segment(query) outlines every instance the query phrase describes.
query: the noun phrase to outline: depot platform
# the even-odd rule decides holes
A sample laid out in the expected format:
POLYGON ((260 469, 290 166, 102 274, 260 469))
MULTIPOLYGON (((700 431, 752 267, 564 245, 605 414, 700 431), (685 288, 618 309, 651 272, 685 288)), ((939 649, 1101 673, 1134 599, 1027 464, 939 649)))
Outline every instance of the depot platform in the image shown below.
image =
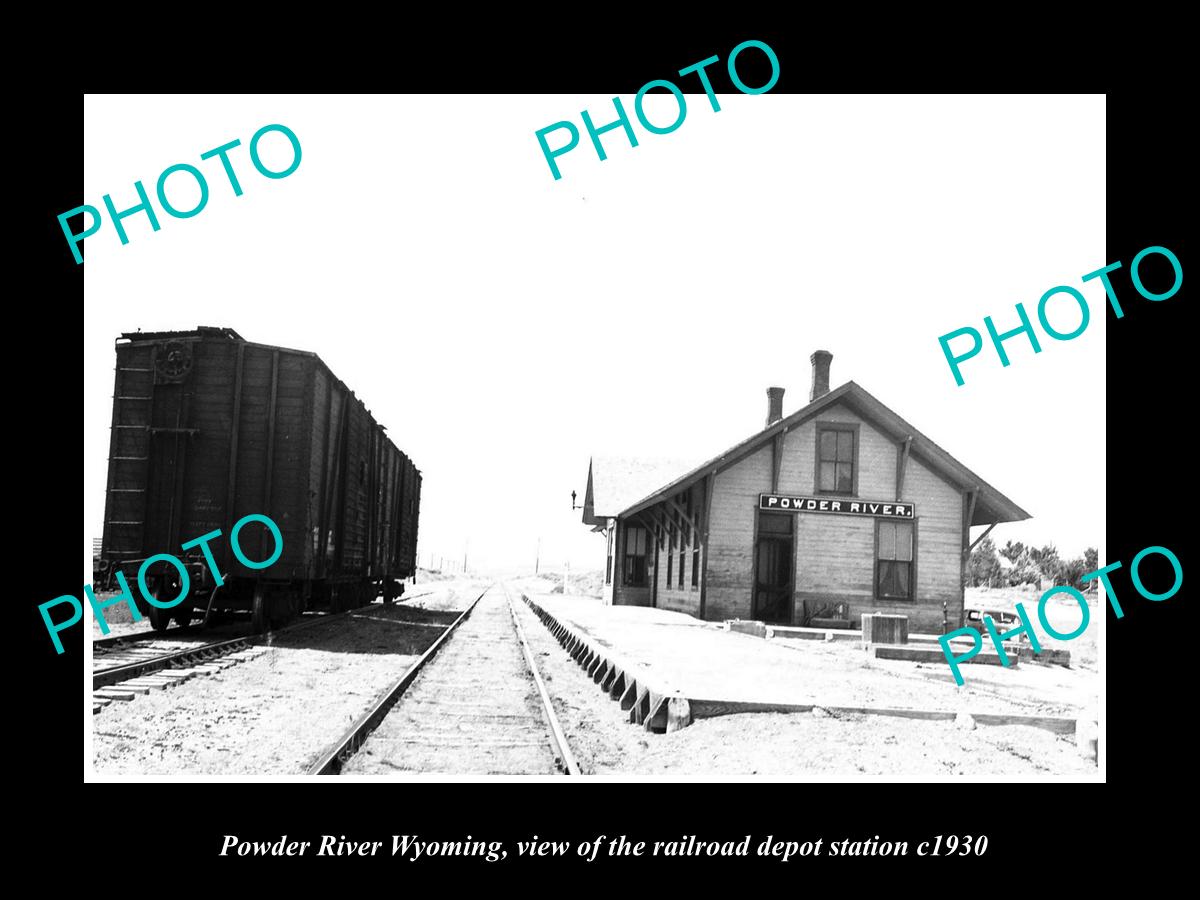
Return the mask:
POLYGON ((831 713, 868 714, 951 720, 967 714, 978 724, 1025 724, 1066 735, 1075 734, 1079 720, 1094 720, 1091 680, 1083 673, 1055 667, 974 666, 965 686, 957 687, 947 664, 877 658, 853 642, 779 641, 725 630, 718 624, 655 608, 605 605, 591 598, 536 594, 525 595, 527 604, 600 687, 630 713, 630 720, 654 731, 673 731, 703 717, 750 712, 809 712, 819 708, 831 713))

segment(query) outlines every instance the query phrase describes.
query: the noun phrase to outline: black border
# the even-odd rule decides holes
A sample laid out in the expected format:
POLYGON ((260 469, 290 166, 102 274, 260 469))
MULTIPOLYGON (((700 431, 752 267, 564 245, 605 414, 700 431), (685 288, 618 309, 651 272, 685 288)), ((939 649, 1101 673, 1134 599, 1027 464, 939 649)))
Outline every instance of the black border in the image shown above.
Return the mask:
MULTIPOLYGON (((346 875, 365 865, 402 876, 409 871, 396 861, 233 859, 217 857, 221 835, 231 830, 258 839, 333 833, 362 838, 405 832, 449 839, 472 835, 515 840, 533 833, 575 841, 598 832, 661 839, 699 831, 703 837, 733 839, 749 833, 803 840, 823 834, 901 839, 941 833, 987 833, 993 841, 984 859, 942 859, 933 869, 916 859, 793 862, 775 872, 909 873, 937 877, 1006 873, 1019 882, 1041 868, 1072 880, 1077 867, 1106 868, 1096 847, 1116 834, 1115 855, 1134 846, 1132 807, 1183 786, 1186 751, 1169 726, 1188 717, 1179 692, 1191 684, 1186 648, 1170 644, 1170 636, 1190 634, 1185 590, 1163 604, 1137 600, 1124 570, 1112 579, 1125 605, 1124 619, 1108 614, 1108 779, 1123 792, 1089 786, 1031 787, 989 784, 884 785, 640 784, 583 786, 565 794, 559 785, 367 785, 318 794, 308 785, 87 785, 81 787, 78 647, 57 658, 47 640, 35 603, 78 590, 77 550, 81 537, 70 514, 81 480, 67 413, 79 401, 64 313, 83 293, 83 266, 75 266, 53 216, 80 203, 81 94, 70 89, 25 100, 24 121, 38 124, 38 145, 21 183, 30 212, 17 220, 33 230, 37 284, 49 286, 22 304, 18 349, 27 377, 13 395, 9 421, 33 428, 31 477, 20 479, 30 498, 20 505, 21 553, 9 564, 22 570, 28 630, 20 728, 30 737, 24 757, 40 790, 27 824, 40 851, 53 852, 80 838, 78 810, 105 810, 115 862, 190 876, 196 885, 267 867, 274 876, 346 888, 346 875)), ((860 77, 860 89, 969 90, 1016 89, 1014 79, 1043 77, 1054 90, 1104 90, 1113 73, 1146 65, 1156 84, 1109 93, 1106 134, 1048 135, 1046 140, 1107 141, 1108 254, 1096 268, 1156 244, 1172 248, 1187 270, 1183 229, 1186 144, 1173 129, 1187 105, 1174 92, 1168 49, 1145 48, 1146 60, 1133 59, 1135 35, 1120 53, 1080 30, 1036 29, 1018 15, 1007 27, 1031 31, 1008 46, 1000 33, 984 48, 972 40, 931 52, 896 31, 893 49, 871 60, 872 70, 897 72, 894 84, 860 77)), ((839 90, 877 46, 854 32, 832 32, 810 23, 784 28, 730 27, 661 39, 631 26, 621 39, 587 36, 482 42, 483 50, 423 32, 345 72, 339 91, 371 86, 406 91, 634 93, 642 83, 729 48, 749 35, 769 42, 782 61, 778 92, 839 90)), ((1108 315, 1108 435, 1064 410, 1047 410, 1044 439, 1076 440, 1084 453, 1108 439, 1108 561, 1125 560, 1150 543, 1170 547, 1190 571, 1184 504, 1156 507, 1150 516, 1128 483, 1145 436, 1132 422, 1187 423, 1191 382, 1186 289, 1162 304, 1143 303, 1133 292, 1125 270, 1113 279, 1126 303, 1124 320, 1108 315)), ((180 74, 170 90, 251 90, 243 66, 215 78, 210 67, 180 74)), ((680 885, 717 869, 747 871, 750 861, 717 859, 654 866, 680 885)), ((1160 448, 1159 471, 1190 475, 1189 441, 1171 438, 1160 448)), ((654 863, 638 858, 592 865, 629 889, 630 868, 642 873, 654 863)), ((333 90, 329 75, 311 75, 275 87, 333 90)), ((424 872, 477 873, 484 863, 454 860, 454 868, 418 863, 424 872)), ((264 54, 263 65, 295 66, 295 44, 264 54)), ((537 860, 521 869, 579 870, 573 861, 537 860)), ((1169 835, 1155 844, 1155 863, 1170 861, 1169 835)), ((887 32, 899 19, 864 25, 887 32)), ((95 90, 133 89, 109 83, 95 90)))

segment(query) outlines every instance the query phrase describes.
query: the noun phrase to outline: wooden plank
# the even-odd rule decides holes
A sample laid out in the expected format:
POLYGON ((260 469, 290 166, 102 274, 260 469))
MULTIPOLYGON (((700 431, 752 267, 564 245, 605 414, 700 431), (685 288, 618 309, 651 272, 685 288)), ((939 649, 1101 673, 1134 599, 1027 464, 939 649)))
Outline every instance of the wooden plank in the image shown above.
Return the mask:
POLYGON ((375 516, 377 511, 376 472, 378 441, 378 435, 372 422, 368 432, 368 442, 366 458, 366 531, 364 539, 365 573, 369 579, 374 576, 375 562, 375 549, 374 545, 376 526, 375 516))
POLYGON ((1063 717, 1014 715, 1004 714, 983 714, 969 713, 975 720, 977 724, 993 726, 1012 725, 1022 725, 1044 729, 1059 734, 1075 734, 1077 720, 1063 717))
POLYGON ((904 439, 901 451, 898 458, 896 482, 896 500, 899 501, 903 499, 903 491, 908 459, 913 436, 909 435, 904 439))
POLYGON ((635 519, 628 520, 632 523, 634 521, 642 523, 641 524, 656 543, 660 541, 660 528, 657 522, 644 511, 635 515, 635 519))
POLYGON ((336 459, 337 466, 335 479, 336 485, 331 499, 333 516, 331 524, 335 530, 334 539, 334 575, 340 575, 342 562, 346 527, 345 499, 348 465, 348 443, 350 431, 350 419, 353 408, 351 393, 347 390, 343 392, 339 438, 336 459))
POLYGON ((670 733, 681 729, 690 725, 692 720, 690 702, 684 697, 669 697, 667 703, 666 733, 670 733))
MULTIPOLYGON (((672 498, 668 498, 663 502, 677 513, 683 522, 691 529, 693 534, 699 534, 699 529, 694 519, 687 515, 686 511, 681 507, 672 498)), ((682 535, 680 537, 682 543, 682 535)))
POLYGON ((697 719, 736 714, 774 712, 786 713, 811 712, 815 704, 779 703, 773 702, 722 700, 688 698, 690 709, 690 716, 693 721, 697 719))
MULTIPOLYGON (((896 646, 875 644, 871 649, 872 655, 878 659, 924 662, 946 662, 945 655, 940 648, 910 645, 896 646)), ((959 660, 960 663, 992 665, 999 666, 1003 665, 998 654, 993 651, 982 651, 967 660, 959 660)), ((1008 654, 1011 666, 1017 666, 1018 654, 1013 652, 1008 654)))
MULTIPOLYGON (((279 382, 279 350, 272 351, 270 394, 268 409, 267 444, 265 464, 263 514, 274 519, 279 517, 272 512, 273 475, 278 392, 279 382)), ((260 531, 259 552, 259 559, 266 559, 269 555, 265 549, 265 542, 268 531, 264 529, 260 531)))
POLYGON ((663 510, 660 506, 651 507, 647 512, 651 514, 659 524, 659 541, 661 549, 669 549, 672 545, 672 526, 670 521, 663 510))
POLYGON ((992 522, 981 536, 971 543, 965 554, 969 557, 971 553, 990 533, 997 524, 992 522))
POLYGON ((181 432, 190 426, 189 414, 191 391, 186 391, 179 385, 175 424, 173 428, 174 446, 174 455, 171 474, 173 485, 173 499, 168 519, 169 546, 176 546, 186 541, 188 537, 181 537, 183 519, 185 514, 184 497, 187 470, 188 450, 192 436, 181 432))
POLYGON ((779 483, 783 452, 782 440, 785 432, 782 431, 774 436, 772 443, 772 470, 771 493, 778 493, 779 489, 779 483))
POLYGON ((711 518, 711 513, 715 475, 715 470, 707 475, 705 479, 704 507, 702 513, 703 536, 702 541, 702 555, 700 579, 700 598, 698 616, 703 621, 706 615, 709 549, 709 525, 711 518))
POLYGON ((840 714, 875 715, 938 721, 953 721, 958 717, 958 712, 937 710, 925 710, 905 708, 870 707, 854 707, 830 706, 825 708, 829 713, 840 714))
POLYGON ((103 688, 93 692, 93 697, 101 699, 116 700, 127 702, 132 701, 138 693, 131 690, 123 690, 115 688, 103 688))
POLYGON ((135 679, 127 682, 123 682, 121 686, 131 689, 136 689, 141 693, 148 693, 153 690, 160 690, 165 688, 172 682, 166 681, 153 681, 141 679, 135 679))
MULTIPOLYGON (((237 346, 233 392, 226 503, 223 534, 228 535, 232 528, 236 495, 239 434, 241 414, 245 342, 239 342, 237 346)), ((224 557, 224 575, 228 575, 232 570, 233 557, 232 552, 232 542, 225 540, 224 557)))
POLYGON ((318 499, 320 506, 318 510, 318 555, 314 569, 317 578, 323 578, 325 574, 325 558, 324 551, 327 528, 328 504, 327 500, 328 488, 328 471, 332 424, 333 397, 334 391, 332 381, 327 377, 322 379, 326 391, 325 402, 325 425, 322 446, 321 464, 318 482, 320 493, 318 499))

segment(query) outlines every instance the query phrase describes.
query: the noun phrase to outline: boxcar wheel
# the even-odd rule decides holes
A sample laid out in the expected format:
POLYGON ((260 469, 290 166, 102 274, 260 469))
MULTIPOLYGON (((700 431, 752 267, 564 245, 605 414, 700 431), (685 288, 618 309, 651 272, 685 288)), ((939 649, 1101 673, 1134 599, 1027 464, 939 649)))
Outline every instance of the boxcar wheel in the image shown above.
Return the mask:
MULTIPOLYGON (((167 629, 172 619, 172 610, 160 608, 152 604, 147 603, 147 616, 153 629, 160 632, 167 629)), ((168 591, 161 579, 156 579, 151 589, 151 593, 156 600, 161 599, 168 591)))
POLYGON ((193 612, 193 603, 188 600, 184 600, 174 611, 174 618, 180 628, 186 628, 190 626, 193 612))
POLYGON ((150 604, 147 617, 152 627, 156 631, 163 631, 167 629, 171 621, 171 612, 168 610, 164 610, 150 604))
POLYGON ((268 614, 266 590, 264 586, 260 584, 255 586, 252 608, 252 624, 254 633, 261 634, 268 630, 268 614))

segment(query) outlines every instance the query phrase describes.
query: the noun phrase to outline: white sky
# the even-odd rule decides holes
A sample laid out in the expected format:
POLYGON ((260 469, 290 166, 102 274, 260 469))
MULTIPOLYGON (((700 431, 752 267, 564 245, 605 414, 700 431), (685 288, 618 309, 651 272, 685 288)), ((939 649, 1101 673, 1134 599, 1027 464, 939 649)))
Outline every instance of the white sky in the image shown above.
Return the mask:
MULTIPOLYGON (((612 120, 611 95, 330 97, 88 96, 85 103, 85 202, 101 208, 108 192, 119 210, 136 204, 135 179, 152 195, 159 172, 182 161, 202 169, 212 191, 207 209, 191 219, 161 218, 155 234, 142 213, 125 220, 131 243, 122 247, 109 220, 85 245, 85 553, 102 526, 115 341, 120 331, 229 326, 251 340, 317 352, 362 399, 424 473, 419 553, 458 557, 469 540, 472 567, 530 567, 541 536, 543 565, 600 568, 604 545, 569 508, 572 488, 582 497, 591 453, 710 457, 763 426, 767 385, 785 386, 785 414, 807 401, 812 350, 832 351, 832 387, 852 378, 1035 516, 1029 522, 997 527, 994 538, 1055 543, 1070 555, 1102 542, 1104 517, 1104 294, 1098 280, 1083 286, 1079 277, 1111 261, 1105 257, 1105 106, 1103 97, 815 97, 721 95, 717 114, 702 95, 690 95, 687 120, 670 135, 639 134, 636 150, 618 129, 603 136, 609 159, 600 163, 583 132, 580 147, 558 159, 564 178, 553 181, 533 132, 588 108, 598 125, 612 120), (1080 289, 1092 305, 1092 323, 1080 339, 1059 343, 1038 332, 1044 351, 1035 356, 1024 337, 1006 342, 1012 365, 1002 368, 990 346, 964 366, 965 387, 955 386, 937 337, 992 315, 1001 329, 1015 327, 1018 300, 1034 320, 1041 293, 1060 283, 1080 289), (269 122, 287 124, 302 142, 303 161, 291 177, 269 181, 254 170, 247 155, 250 135, 269 122), (236 138, 243 144, 230 154, 245 194, 235 199, 217 160, 201 162, 199 154, 236 138)), ((278 170, 290 160, 286 139, 275 133, 261 144, 265 163, 278 170)), ((671 122, 675 101, 665 94, 646 106, 652 122, 671 122)), ((193 206, 184 174, 167 182, 176 206, 193 206)), ((1068 332, 1079 318, 1062 298, 1050 321, 1068 332)))

